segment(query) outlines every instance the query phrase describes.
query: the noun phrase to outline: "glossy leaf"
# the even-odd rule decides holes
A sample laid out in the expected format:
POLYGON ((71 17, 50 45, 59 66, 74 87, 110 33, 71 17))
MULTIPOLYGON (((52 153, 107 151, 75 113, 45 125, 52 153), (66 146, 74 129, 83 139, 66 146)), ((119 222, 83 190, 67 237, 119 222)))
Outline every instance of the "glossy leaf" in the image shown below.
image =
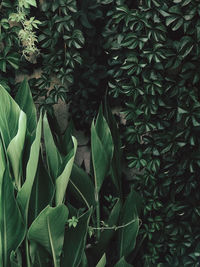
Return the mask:
POLYGON ((73 148, 67 155, 64 159, 61 168, 61 172, 57 178, 56 181, 56 190, 55 197, 56 205, 60 204, 63 202, 66 190, 70 177, 73 165, 76 152, 77 148, 77 142, 75 138, 73 136, 72 138, 74 146, 73 148))
POLYGON ((59 266, 60 262, 60 256, 62 252, 64 239, 64 234, 65 226, 68 216, 68 210, 66 206, 62 204, 54 208, 47 206, 38 216, 33 222, 30 227, 28 231, 28 236, 29 240, 38 243, 42 246, 52 255, 54 263, 54 267, 59 266))
POLYGON ((25 137, 26 133, 26 129, 27 119, 26 114, 22 111, 20 111, 18 129, 16 136, 12 139, 8 146, 7 151, 9 159, 11 163, 12 169, 14 174, 15 182, 18 188, 19 190, 21 186, 21 178, 22 172, 21 174, 22 159, 22 155, 24 147, 25 137))
POLYGON ((106 265, 106 254, 103 254, 102 258, 100 260, 96 266, 97 267, 105 267, 106 265))
POLYGON ((105 119, 102 112, 102 106, 99 111, 99 113, 97 117, 96 122, 92 121, 91 134, 91 138, 92 158, 92 162, 94 170, 95 187, 97 192, 99 192, 101 188, 101 186, 106 175, 108 175, 113 154, 113 144, 111 132, 105 119))
POLYGON ((0 110, 0 128, 2 133, 2 137, 5 143, 6 148, 7 148, 11 140, 16 136, 18 129, 18 125, 20 113, 20 109, 18 105, 16 103, 11 97, 7 91, 0 85, 0 97, 1 101, 0 110))
POLYGON ((37 127, 36 131, 36 135, 34 140, 31 146, 29 159, 27 164, 26 171, 26 178, 24 183, 22 187, 18 193, 17 198, 18 204, 19 202, 20 209, 24 217, 25 222, 27 222, 28 214, 29 203, 31 195, 33 185, 37 170, 40 150, 41 134, 42 120, 42 116, 40 116, 37 127))
POLYGON ((37 125, 37 119, 36 108, 32 98, 31 91, 28 83, 26 79, 21 83, 21 84, 17 92, 17 94, 15 100, 18 104, 21 109, 26 113, 27 117, 27 129, 31 135, 34 131, 35 132, 37 125))

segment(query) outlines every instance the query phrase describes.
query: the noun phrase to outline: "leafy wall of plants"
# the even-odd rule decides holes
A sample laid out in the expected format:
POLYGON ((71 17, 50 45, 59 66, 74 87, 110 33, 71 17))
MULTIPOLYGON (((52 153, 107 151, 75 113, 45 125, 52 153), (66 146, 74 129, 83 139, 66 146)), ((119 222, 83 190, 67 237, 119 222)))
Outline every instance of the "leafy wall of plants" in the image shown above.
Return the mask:
POLYGON ((200 234, 198 223, 200 212, 198 203, 200 197, 198 187, 200 159, 199 145, 200 119, 200 95, 199 91, 200 81, 199 65, 200 45, 200 35, 199 2, 189 0, 181 1, 177 0, 171 1, 148 0, 139 2, 123 1, 113 1, 112 7, 108 14, 109 19, 103 35, 108 40, 104 47, 108 52, 110 69, 109 90, 113 97, 124 99, 124 111, 126 115, 127 125, 123 135, 129 167, 143 170, 143 174, 132 181, 134 185, 144 196, 144 211, 143 224, 139 239, 143 240, 136 266, 198 266, 200 254, 200 234))
POLYGON ((142 171, 142 175, 132 179, 132 186, 142 194, 144 199, 144 205, 141 228, 136 246, 136 256, 135 266, 198 266, 200 254, 200 234, 198 223, 200 214, 198 185, 200 161, 199 147, 200 99, 199 87, 200 83, 199 45, 200 39, 200 5, 198 0, 140 0, 136 1, 122 0, 87 1, 63 0, 49 2, 41 0, 37 8, 30 8, 28 17, 34 16, 42 23, 37 31, 40 53, 36 64, 26 62, 20 55, 22 48, 17 37, 19 29, 14 27, 10 27, 7 14, 14 12, 10 0, 2 1, 1 17, 1 38, 3 46, 1 50, 0 65, 1 73, 1 83, 7 88, 15 82, 9 76, 13 77, 19 67, 25 71, 28 67, 41 67, 44 75, 38 80, 32 80, 32 90, 35 100, 40 96, 44 96, 43 106, 46 110, 51 111, 51 107, 60 98, 70 102, 70 110, 76 126, 80 128, 87 128, 98 109, 99 104, 107 91, 111 103, 117 101, 123 107, 127 122, 126 126, 121 128, 122 132, 124 150, 130 167, 142 171), (58 83, 49 94, 48 89, 56 76, 58 83), (7 46, 10 41, 13 45, 7 46), (3 48, 10 47, 8 51, 3 48))

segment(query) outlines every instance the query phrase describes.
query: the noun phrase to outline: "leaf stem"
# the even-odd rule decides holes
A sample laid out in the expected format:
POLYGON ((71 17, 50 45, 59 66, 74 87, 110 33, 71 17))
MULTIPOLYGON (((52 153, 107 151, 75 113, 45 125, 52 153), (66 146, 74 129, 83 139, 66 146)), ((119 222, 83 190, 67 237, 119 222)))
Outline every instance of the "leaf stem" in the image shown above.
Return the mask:
POLYGON ((28 240, 27 237, 25 243, 26 241, 26 257, 27 263, 27 267, 31 267, 30 256, 29 255, 29 251, 28 240))
POLYGON ((99 199, 99 195, 96 187, 95 191, 95 195, 96 207, 96 222, 97 228, 96 226, 97 234, 97 240, 101 239, 100 238, 100 208, 99 199))

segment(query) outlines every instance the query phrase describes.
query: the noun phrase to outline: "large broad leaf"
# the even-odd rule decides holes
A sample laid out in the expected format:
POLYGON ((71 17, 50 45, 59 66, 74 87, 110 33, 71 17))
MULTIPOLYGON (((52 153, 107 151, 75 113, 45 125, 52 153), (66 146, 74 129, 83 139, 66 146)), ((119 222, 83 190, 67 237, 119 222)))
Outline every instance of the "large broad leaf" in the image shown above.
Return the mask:
POLYGON ((129 262, 128 264, 123 256, 115 265, 114 267, 131 267, 134 265, 129 264, 129 262))
POLYGON ((34 132, 35 132, 37 125, 37 119, 36 110, 32 97, 29 85, 26 79, 21 83, 21 84, 17 92, 17 94, 15 100, 23 111, 26 113, 27 117, 27 128, 29 133, 31 134, 34 132))
POLYGON ((99 113, 97 117, 96 122, 92 121, 91 134, 91 138, 92 158, 92 162, 94 171, 95 185, 96 190, 97 194, 99 192, 104 179, 108 172, 109 171, 113 153, 113 145, 111 133, 107 123, 102 113, 102 107, 100 107, 99 113))
POLYGON ((94 192, 94 186, 90 178, 86 172, 75 164, 74 163, 72 170, 69 182, 68 188, 70 193, 72 193, 74 198, 76 198, 79 205, 79 208, 81 204, 88 207, 88 208, 95 205, 94 192))
POLYGON ((61 266, 64 267, 68 266, 72 267, 76 267, 80 264, 85 247, 87 233, 88 227, 89 222, 92 210, 89 210, 80 218, 75 228, 71 228, 65 231, 65 239, 64 243, 63 252, 64 256, 61 262, 61 266))
POLYGON ((57 205, 62 203, 64 198, 66 189, 68 184, 72 169, 76 152, 77 148, 77 141, 73 136, 72 138, 74 146, 73 148, 64 159, 61 168, 61 172, 59 176, 56 180, 56 197, 55 195, 56 205, 57 205))
POLYGON ((0 252, 0 261, 2 266, 10 267, 10 257, 11 251, 16 250, 21 243, 24 238, 25 232, 25 226, 24 226, 20 211, 14 196, 14 187, 10 177, 8 169, 5 170, 3 177, 0 177, 1 181, 0 182, 1 186, 0 191, 1 189, 0 210, 0 237, 1 241, 0 252))
POLYGON ((45 115, 43 119, 44 138, 46 151, 47 165, 51 176, 54 182, 58 176, 59 169, 61 164, 62 160, 61 156, 55 144, 48 121, 46 114, 45 115))
POLYGON ((15 179, 15 182, 19 190, 21 186, 21 174, 22 160, 22 156, 24 145, 25 138, 26 132, 26 114, 22 111, 20 111, 20 113, 18 125, 18 130, 16 135, 11 141, 8 146, 7 151, 8 156, 11 163, 12 168, 15 179))
POLYGON ((68 216, 68 211, 67 207, 63 204, 60 205, 54 208, 47 206, 38 216, 34 221, 30 227, 28 233, 28 239, 37 243, 44 247, 53 257, 54 265, 55 267, 59 266, 60 262, 60 256, 62 252, 64 239, 65 224, 66 224, 68 216))
POLYGON ((30 152, 30 156, 28 162, 26 170, 26 178, 24 183, 21 189, 18 193, 17 198, 21 211, 24 217, 25 222, 27 222, 28 215, 28 211, 29 203, 33 185, 37 170, 40 150, 41 133, 42 123, 42 117, 41 115, 37 126, 35 139, 31 146, 30 152))
POLYGON ((119 259, 120 258, 124 256, 125 257, 131 252, 132 252, 135 246, 137 234, 138 234, 139 226, 139 221, 137 205, 140 198, 137 193, 133 190, 129 193, 129 194, 122 208, 122 212, 121 217, 119 222, 122 227, 117 231, 119 231, 117 244, 118 244, 119 259))
POLYGON ((18 124, 20 113, 20 109, 16 102, 15 102, 6 90, 0 85, 0 98, 1 102, 0 107, 0 128, 2 133, 2 137, 4 141, 6 148, 7 148, 11 140, 16 136, 18 129, 18 124))

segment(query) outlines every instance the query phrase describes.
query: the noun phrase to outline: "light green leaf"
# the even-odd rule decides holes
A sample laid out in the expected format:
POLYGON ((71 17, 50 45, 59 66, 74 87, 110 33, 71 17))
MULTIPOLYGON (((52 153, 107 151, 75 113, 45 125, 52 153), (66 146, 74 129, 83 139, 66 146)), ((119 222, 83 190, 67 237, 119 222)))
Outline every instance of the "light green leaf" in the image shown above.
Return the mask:
POLYGON ((44 247, 53 257, 54 265, 54 267, 58 267, 60 264, 60 256, 62 252, 64 239, 64 234, 65 226, 68 216, 68 210, 66 206, 62 204, 54 208, 49 206, 46 207, 38 216, 31 225, 28 231, 28 238, 29 240, 37 243, 44 247))
POLYGON ((110 167, 113 154, 113 143, 111 133, 107 123, 102 113, 102 108, 101 106, 96 120, 96 124, 94 121, 92 122, 91 133, 91 138, 92 158, 92 162, 94 170, 95 186, 97 192, 99 192, 104 179, 107 174, 108 174, 110 167))
POLYGON ((20 113, 20 109, 16 102, 15 102, 6 90, 0 84, 0 98, 1 102, 0 107, 0 128, 2 133, 2 137, 4 141, 6 148, 7 148, 11 140, 16 136, 18 129, 18 124, 20 113))
POLYGON ((8 146, 7 151, 8 156, 11 163, 12 168, 15 179, 15 182, 19 190, 21 186, 21 175, 22 159, 22 155, 24 147, 24 144, 26 132, 26 114, 22 111, 20 111, 20 113, 18 125, 18 131, 15 137, 13 138, 8 146))
POLYGON ((37 117, 36 110, 32 97, 29 85, 26 79, 21 83, 21 84, 17 92, 17 94, 15 100, 23 111, 26 113, 27 117, 27 128, 29 133, 31 134, 34 132, 35 132, 37 125, 37 117))
POLYGON ((105 267, 106 263, 106 254, 104 253, 102 257, 96 266, 97 267, 105 267))
POLYGON ((65 240, 63 250, 63 258, 61 261, 61 267, 65 267, 67 266, 74 267, 79 266, 80 263, 85 249, 86 238, 87 234, 88 226, 92 210, 90 209, 80 218, 75 228, 68 228, 65 233, 65 240))
POLYGON ((56 205, 61 204, 63 201, 66 189, 68 184, 72 169, 76 152, 77 148, 77 141, 74 136, 72 138, 74 146, 73 148, 68 154, 65 158, 61 167, 62 167, 62 171, 58 178, 56 180, 56 194, 55 198, 56 202, 56 205))
POLYGON ((17 198, 21 211, 24 217, 25 222, 27 222, 28 212, 29 203, 33 185, 37 170, 38 166, 39 155, 40 149, 41 134, 42 122, 42 117, 41 115, 37 126, 35 139, 33 142, 31 146, 30 152, 30 156, 27 164, 26 171, 26 178, 24 183, 21 189, 18 193, 17 198))

